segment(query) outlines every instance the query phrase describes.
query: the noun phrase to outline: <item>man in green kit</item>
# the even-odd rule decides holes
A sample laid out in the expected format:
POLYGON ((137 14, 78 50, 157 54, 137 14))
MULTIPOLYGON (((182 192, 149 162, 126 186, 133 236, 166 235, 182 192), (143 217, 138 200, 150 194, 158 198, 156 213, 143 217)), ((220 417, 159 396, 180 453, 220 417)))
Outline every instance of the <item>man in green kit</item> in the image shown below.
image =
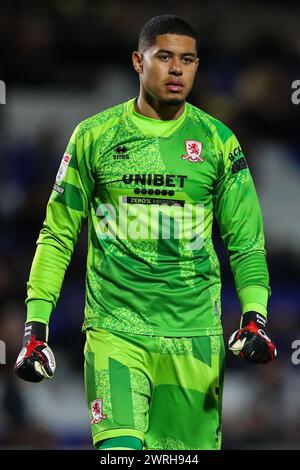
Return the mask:
POLYGON ((86 334, 85 359, 85 382, 94 446, 99 449, 177 449, 182 450, 221 449, 221 413, 224 370, 224 347, 221 318, 219 265, 211 237, 213 216, 215 216, 228 252, 242 313, 240 327, 230 338, 229 347, 237 356, 254 363, 266 363, 276 358, 275 346, 265 333, 268 297, 270 292, 261 213, 253 182, 242 150, 234 134, 224 124, 186 101, 193 84, 198 65, 196 33, 185 20, 173 15, 163 15, 149 20, 140 33, 138 49, 132 54, 133 66, 140 79, 140 92, 138 97, 108 109, 81 122, 74 131, 62 160, 47 208, 46 218, 39 236, 28 283, 27 312, 23 347, 15 366, 17 376, 34 383, 52 377, 55 369, 54 355, 47 343, 49 318, 59 296, 63 279, 84 218, 88 217, 88 245, 85 318, 83 328, 86 334))

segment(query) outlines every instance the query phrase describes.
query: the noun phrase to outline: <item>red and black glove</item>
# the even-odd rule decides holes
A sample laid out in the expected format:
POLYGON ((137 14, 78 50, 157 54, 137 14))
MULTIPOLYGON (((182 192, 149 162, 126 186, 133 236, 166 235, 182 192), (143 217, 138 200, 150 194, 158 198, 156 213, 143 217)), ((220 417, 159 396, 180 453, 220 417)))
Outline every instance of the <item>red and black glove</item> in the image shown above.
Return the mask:
POLYGON ((56 367, 55 357, 51 349, 47 344, 48 336, 48 326, 42 322, 26 322, 23 343, 23 347, 17 359, 14 370, 18 377, 26 381, 33 382, 40 382, 45 378, 47 379, 52 378, 56 367))
POLYGON ((248 312, 243 315, 242 320, 241 328, 233 333, 230 338, 228 344, 230 350, 236 355, 250 362, 258 364, 265 364, 274 360, 277 354, 276 348, 275 346, 264 330, 266 325, 266 321, 264 317, 258 313, 254 312, 248 312))

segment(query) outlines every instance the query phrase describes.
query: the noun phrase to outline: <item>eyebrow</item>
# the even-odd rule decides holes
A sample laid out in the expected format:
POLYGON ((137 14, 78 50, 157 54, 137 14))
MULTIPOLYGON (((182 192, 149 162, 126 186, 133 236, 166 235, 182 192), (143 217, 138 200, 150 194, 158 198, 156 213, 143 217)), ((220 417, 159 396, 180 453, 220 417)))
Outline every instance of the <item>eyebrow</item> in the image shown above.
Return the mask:
MULTIPOLYGON (((159 49, 155 54, 163 53, 167 53, 171 55, 173 55, 175 54, 171 51, 163 49, 159 49)), ((196 58, 196 54, 192 52, 185 52, 180 55, 182 56, 191 56, 195 58, 196 58)))

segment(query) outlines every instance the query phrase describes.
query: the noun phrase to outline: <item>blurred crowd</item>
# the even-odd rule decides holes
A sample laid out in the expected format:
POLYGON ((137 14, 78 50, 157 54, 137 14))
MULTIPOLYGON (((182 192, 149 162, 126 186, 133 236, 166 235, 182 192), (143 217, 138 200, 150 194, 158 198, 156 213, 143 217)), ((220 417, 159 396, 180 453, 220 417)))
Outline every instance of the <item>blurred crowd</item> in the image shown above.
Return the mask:
MULTIPOLYGON (((292 363, 292 342, 300 337, 299 301, 300 247, 299 189, 300 161, 299 122, 300 107, 291 103, 291 82, 300 78, 300 6, 295 2, 229 2, 186 1, 183 6, 166 0, 163 8, 153 2, 143 6, 135 0, 126 5, 119 1, 75 1, 25 2, 12 0, 1 5, 0 28, 1 57, 0 77, 7 85, 7 105, 0 105, 0 339, 6 342, 6 365, 0 365, 0 448, 92 448, 83 385, 83 357, 84 335, 80 332, 83 318, 86 253, 86 227, 82 232, 63 285, 61 296, 51 320, 50 343, 57 357, 58 367, 55 378, 51 383, 33 384, 22 383, 13 375, 13 365, 21 347, 25 314, 26 284, 38 234, 45 216, 45 208, 65 146, 75 125, 84 118, 138 94, 138 80, 131 64, 131 53, 136 48, 139 30, 147 20, 156 15, 173 12, 188 19, 199 33, 199 73, 189 101, 225 122, 236 134, 244 150, 254 178, 263 211, 272 293, 269 305, 269 332, 278 349, 278 360, 269 366, 252 366, 228 355, 223 408, 224 430, 224 448, 299 448, 300 434, 299 366, 292 363)), ((215 245, 221 261, 223 285, 223 320, 225 341, 238 328, 240 313, 227 256, 216 228, 215 245)))

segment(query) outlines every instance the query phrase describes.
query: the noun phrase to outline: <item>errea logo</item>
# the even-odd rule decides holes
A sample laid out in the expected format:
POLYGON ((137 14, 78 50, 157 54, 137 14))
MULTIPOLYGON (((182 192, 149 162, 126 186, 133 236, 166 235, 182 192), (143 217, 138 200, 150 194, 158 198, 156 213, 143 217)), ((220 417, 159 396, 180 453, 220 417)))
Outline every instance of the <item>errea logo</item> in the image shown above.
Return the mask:
POLYGON ((128 149, 125 145, 117 145, 114 149, 114 150, 116 153, 116 155, 113 155, 113 159, 116 160, 130 159, 128 153, 127 155, 128 149))

